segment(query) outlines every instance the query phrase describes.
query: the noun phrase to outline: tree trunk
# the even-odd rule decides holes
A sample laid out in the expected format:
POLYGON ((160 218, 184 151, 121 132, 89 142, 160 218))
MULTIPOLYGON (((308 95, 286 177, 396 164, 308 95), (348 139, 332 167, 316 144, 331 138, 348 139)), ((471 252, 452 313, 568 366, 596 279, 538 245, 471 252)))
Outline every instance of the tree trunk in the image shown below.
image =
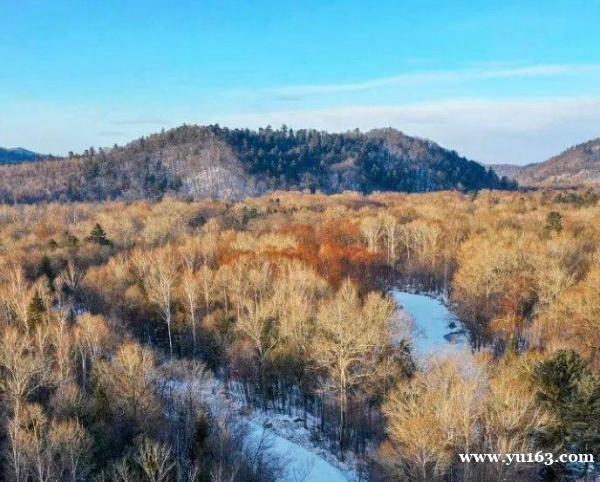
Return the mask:
POLYGON ((84 392, 86 389, 86 369, 87 371, 86 364, 86 356, 84 352, 82 350, 81 354, 82 370, 82 388, 84 392))
POLYGON ((196 323, 195 310, 191 309, 190 312, 191 316, 192 328, 193 351, 193 354, 195 358, 196 352, 196 323))
POLYGON ((168 333, 170 356, 171 360, 173 357, 173 347, 172 343, 171 326, 171 320, 170 305, 166 314, 166 318, 168 333))
POLYGON ((340 387, 339 414, 339 442, 340 458, 343 462, 344 458, 344 442, 345 434, 346 416, 346 412, 347 396, 345 386, 340 387))

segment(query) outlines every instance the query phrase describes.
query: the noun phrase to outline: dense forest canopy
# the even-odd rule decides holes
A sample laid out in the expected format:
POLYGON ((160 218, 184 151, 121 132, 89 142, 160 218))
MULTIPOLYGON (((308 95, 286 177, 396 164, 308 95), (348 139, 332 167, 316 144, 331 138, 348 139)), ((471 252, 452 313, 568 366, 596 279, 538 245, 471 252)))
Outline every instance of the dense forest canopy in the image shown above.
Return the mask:
POLYGON ((42 159, 48 159, 53 157, 51 156, 43 155, 21 148, 15 148, 9 149, 0 147, 0 165, 7 164, 19 164, 19 163, 35 161, 42 159))
POLYGON ((600 212, 597 195, 590 191, 528 193, 483 191, 476 195, 457 193, 312 195, 284 192, 238 202, 176 200, 0 206, 0 464, 3 480, 85 481, 246 482, 283 480, 285 466, 253 432, 248 416, 284 417, 332 460, 348 464, 362 481, 402 481, 558 480, 584 478, 593 465, 556 463, 466 464, 459 460, 460 453, 576 453, 600 455, 600 250, 600 212), (407 283, 447 296, 447 302, 468 328, 474 353, 467 358, 444 355, 417 362, 413 348, 415 336, 388 294, 390 287, 407 283))
POLYGON ((366 193, 378 191, 427 192, 448 189, 467 191, 483 189, 510 189, 516 186, 514 182, 499 178, 492 170, 428 141, 407 136, 391 128, 362 132, 331 133, 313 130, 293 130, 285 127, 275 130, 269 127, 255 131, 244 129, 230 129, 217 126, 184 126, 139 139, 123 147, 115 146, 110 149, 88 149, 82 154, 51 162, 3 167, 0 178, 0 200, 5 202, 70 201, 93 201, 113 199, 156 199, 168 192, 196 198, 239 199, 279 189, 334 193, 350 190, 366 193))

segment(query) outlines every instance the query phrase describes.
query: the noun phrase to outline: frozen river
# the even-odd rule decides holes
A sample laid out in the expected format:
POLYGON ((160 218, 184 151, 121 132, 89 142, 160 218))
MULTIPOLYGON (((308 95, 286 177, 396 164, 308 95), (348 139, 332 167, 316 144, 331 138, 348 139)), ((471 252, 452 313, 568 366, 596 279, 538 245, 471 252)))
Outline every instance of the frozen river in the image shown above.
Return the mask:
MULTIPOLYGON (((400 308, 397 314, 397 323, 401 325, 400 336, 406 336, 406 320, 411 327, 411 331, 415 353, 418 359, 424 359, 433 354, 451 352, 467 352, 468 346, 467 335, 460 322, 439 299, 429 296, 399 291, 392 291, 392 295, 400 308)), ((347 475, 352 472, 342 470, 318 454, 271 431, 270 435, 272 444, 270 450, 289 461, 287 465, 288 473, 285 482, 295 482, 301 479, 307 482, 345 482, 352 479, 347 475)), ((260 426, 254 425, 254 430, 258 433, 262 433, 260 426)))
POLYGON ((348 467, 345 472, 339 468, 322 456, 306 448, 301 445, 271 431, 254 422, 251 422, 251 436, 257 440, 259 440, 266 436, 266 441, 269 447, 269 452, 274 454, 284 461, 285 468, 284 482, 346 482, 354 480, 352 476, 352 470, 348 467))
POLYGON ((433 354, 448 352, 464 352, 469 349, 467 334, 460 322, 439 299, 429 296, 399 291, 392 291, 392 295, 396 302, 400 306, 399 319, 407 319, 411 321, 413 326, 412 331, 413 345, 417 358, 425 358, 433 354))

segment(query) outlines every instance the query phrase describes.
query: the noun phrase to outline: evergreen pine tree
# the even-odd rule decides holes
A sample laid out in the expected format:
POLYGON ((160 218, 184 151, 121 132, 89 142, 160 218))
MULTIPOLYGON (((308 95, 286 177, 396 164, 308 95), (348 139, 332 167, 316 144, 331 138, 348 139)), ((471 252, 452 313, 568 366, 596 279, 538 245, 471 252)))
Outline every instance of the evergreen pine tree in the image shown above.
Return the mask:
POLYGON ((46 313, 46 308, 43 300, 38 291, 36 291, 29 304, 27 310, 27 324, 31 327, 35 326, 42 322, 45 311, 46 313))
POLYGON ((45 276, 47 279, 48 286, 50 290, 54 291, 54 283, 56 276, 55 272, 50 259, 47 255, 44 255, 41 260, 37 270, 37 276, 45 276))
POLYGON ((600 381, 593 375, 585 361, 574 350, 562 350, 553 357, 539 364, 534 372, 538 388, 538 395, 541 402, 557 416, 558 422, 550 436, 548 442, 561 445, 572 450, 575 446, 578 452, 600 454, 600 381))
POLYGON ((112 241, 107 237, 106 233, 100 224, 96 223, 90 234, 87 239, 91 242, 95 243, 102 246, 112 246, 112 241))
POLYGON ((548 231, 553 231, 558 232, 562 231, 562 217, 560 213, 556 211, 551 211, 546 218, 546 224, 545 229, 548 231))
POLYGON ((69 248, 75 248, 77 247, 79 243, 79 239, 68 231, 65 231, 63 235, 65 245, 69 248))

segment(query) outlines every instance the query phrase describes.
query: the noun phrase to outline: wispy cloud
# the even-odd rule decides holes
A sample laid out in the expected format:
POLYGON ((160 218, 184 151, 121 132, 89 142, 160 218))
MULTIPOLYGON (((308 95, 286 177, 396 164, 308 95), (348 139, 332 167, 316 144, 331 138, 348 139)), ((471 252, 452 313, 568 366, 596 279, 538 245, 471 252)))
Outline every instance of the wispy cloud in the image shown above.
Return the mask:
POLYGON ((395 76, 372 79, 360 82, 327 84, 316 84, 294 85, 255 90, 241 90, 234 93, 251 97, 270 98, 277 100, 295 101, 315 96, 363 92, 395 87, 405 87, 424 84, 445 84, 463 82, 522 78, 553 77, 596 73, 600 73, 600 65, 594 64, 573 64, 555 65, 549 64, 509 68, 483 67, 452 71, 448 70, 425 71, 401 74, 395 76))
POLYGON ((124 131, 116 130, 103 130, 98 133, 99 136, 106 137, 114 138, 123 137, 127 135, 128 134, 124 131))
POLYGON ((165 119, 154 117, 137 117, 135 118, 125 119, 121 119, 112 121, 112 125, 123 126, 157 126, 164 125, 168 123, 165 119))

